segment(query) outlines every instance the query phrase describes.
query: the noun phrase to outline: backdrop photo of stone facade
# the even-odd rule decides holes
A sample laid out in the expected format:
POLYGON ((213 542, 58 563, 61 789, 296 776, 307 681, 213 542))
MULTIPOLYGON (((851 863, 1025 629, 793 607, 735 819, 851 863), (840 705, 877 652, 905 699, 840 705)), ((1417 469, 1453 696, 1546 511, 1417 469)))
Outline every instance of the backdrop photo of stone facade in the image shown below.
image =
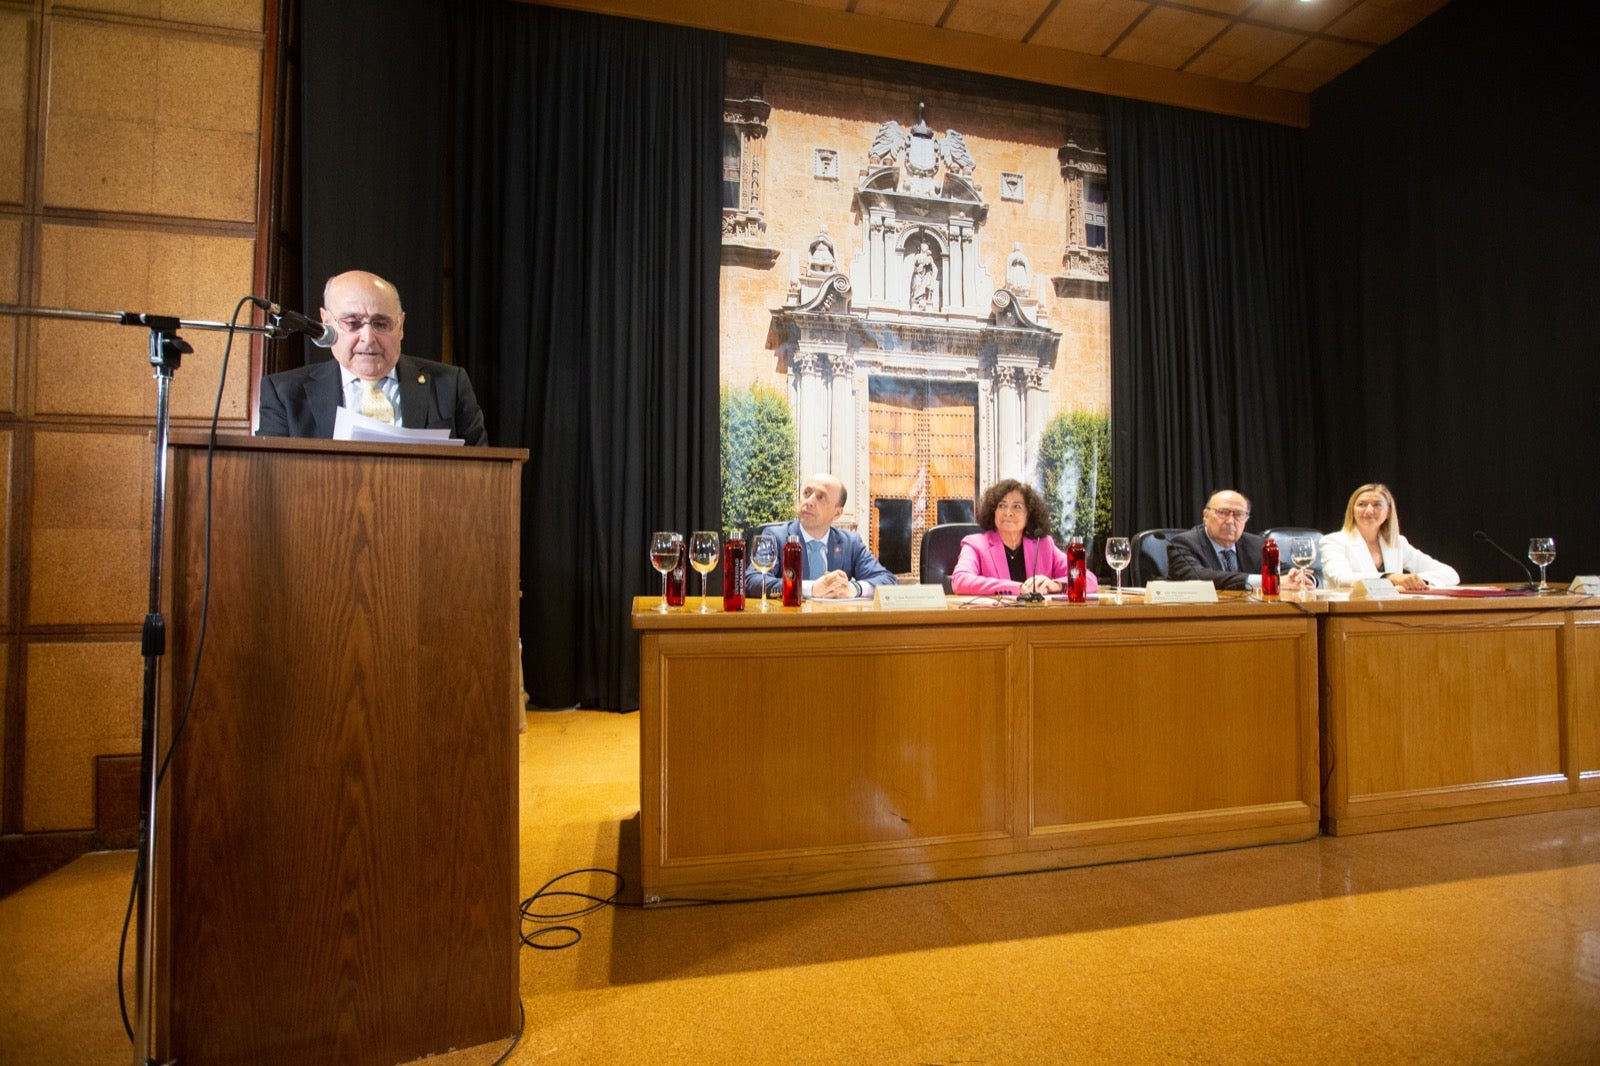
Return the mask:
POLYGON ((1057 537, 1092 537, 1108 528, 1111 498, 1108 417, 1110 402, 1106 160, 1100 119, 1000 82, 993 97, 880 68, 863 72, 829 63, 810 67, 747 57, 729 59, 725 95, 721 311, 724 525, 735 529, 792 516, 798 481, 812 472, 832 471, 849 490, 843 524, 859 530, 890 570, 915 581, 923 532, 937 523, 972 521, 975 498, 993 481, 1012 476, 1041 488, 1050 503, 1057 537))

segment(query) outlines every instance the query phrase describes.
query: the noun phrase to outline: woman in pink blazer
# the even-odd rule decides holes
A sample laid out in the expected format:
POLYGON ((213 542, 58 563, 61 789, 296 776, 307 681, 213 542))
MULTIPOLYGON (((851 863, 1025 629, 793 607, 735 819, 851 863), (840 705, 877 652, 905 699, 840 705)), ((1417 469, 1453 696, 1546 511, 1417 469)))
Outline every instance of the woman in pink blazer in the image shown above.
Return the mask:
MULTIPOLYGON (((976 519, 984 531, 962 539, 959 561, 951 573, 951 588, 957 595, 1015 595, 1035 591, 1046 594, 1062 592, 1068 571, 1068 559, 1049 536, 1050 524, 1045 502, 1032 487, 1014 479, 1005 479, 987 488, 978 504, 976 519)), ((1087 574, 1087 591, 1094 592, 1098 586, 1093 572, 1087 574)))

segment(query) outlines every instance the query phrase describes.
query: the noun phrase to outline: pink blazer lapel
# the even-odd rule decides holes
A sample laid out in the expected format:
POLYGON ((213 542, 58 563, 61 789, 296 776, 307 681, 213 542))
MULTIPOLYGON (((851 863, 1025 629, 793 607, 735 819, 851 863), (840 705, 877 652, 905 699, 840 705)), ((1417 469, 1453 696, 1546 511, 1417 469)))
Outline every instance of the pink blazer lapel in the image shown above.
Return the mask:
POLYGON ((985 541, 990 563, 990 572, 993 576, 1004 579, 1010 579, 1010 568, 1006 556, 1003 542, 997 531, 988 531, 985 536, 985 541))

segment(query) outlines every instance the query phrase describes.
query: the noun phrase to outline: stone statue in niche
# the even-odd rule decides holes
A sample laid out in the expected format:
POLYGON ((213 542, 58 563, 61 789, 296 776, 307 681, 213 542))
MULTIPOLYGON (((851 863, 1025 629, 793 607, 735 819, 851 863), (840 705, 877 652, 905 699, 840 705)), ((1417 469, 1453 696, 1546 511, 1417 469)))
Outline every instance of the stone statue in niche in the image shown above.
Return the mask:
POLYGON ((937 294, 936 265, 927 241, 923 240, 912 262, 910 285, 910 306, 912 310, 928 311, 937 309, 937 294))
POLYGON ((837 269, 835 252, 831 240, 827 234, 827 228, 825 223, 809 246, 807 269, 810 274, 820 276, 834 273, 837 269))
POLYGON ((1027 257, 1021 250, 1021 242, 1013 242, 1013 250, 1008 258, 1006 270, 1006 288, 1019 295, 1027 295, 1031 290, 1031 265, 1027 257))

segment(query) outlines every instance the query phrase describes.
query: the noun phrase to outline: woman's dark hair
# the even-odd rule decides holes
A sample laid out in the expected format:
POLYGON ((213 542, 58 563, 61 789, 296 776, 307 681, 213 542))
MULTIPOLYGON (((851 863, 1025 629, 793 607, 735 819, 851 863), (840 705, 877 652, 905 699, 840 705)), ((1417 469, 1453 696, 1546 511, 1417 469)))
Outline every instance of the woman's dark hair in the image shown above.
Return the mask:
POLYGON ((1051 532, 1051 524, 1046 506, 1040 494, 1033 487, 1015 479, 1004 479, 987 488, 977 504, 976 521, 984 531, 992 531, 996 529, 994 518, 996 508, 1005 497, 1015 491, 1021 492, 1027 512, 1027 521, 1023 536, 1034 538, 1045 536, 1051 532))

